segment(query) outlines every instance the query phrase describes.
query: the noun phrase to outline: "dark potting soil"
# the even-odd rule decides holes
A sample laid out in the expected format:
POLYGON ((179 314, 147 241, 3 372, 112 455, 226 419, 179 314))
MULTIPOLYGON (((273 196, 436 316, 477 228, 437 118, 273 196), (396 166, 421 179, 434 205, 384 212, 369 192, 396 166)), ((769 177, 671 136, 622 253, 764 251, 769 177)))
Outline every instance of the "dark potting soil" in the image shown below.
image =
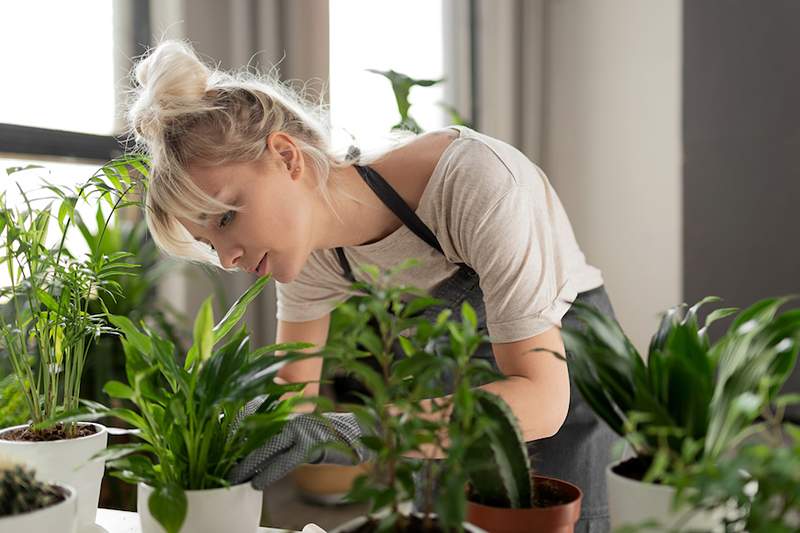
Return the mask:
POLYGON ((533 506, 538 508, 542 508, 566 504, 574 500, 574 497, 571 492, 567 492, 561 485, 545 480, 537 480, 535 484, 535 488, 533 506))
MULTIPOLYGON (((403 517, 399 519, 395 526, 394 533, 446 533, 438 525, 436 518, 432 519, 432 527, 426 529, 422 517, 415 516, 403 517)), ((348 533, 373 533, 377 530, 378 522, 374 520, 370 520, 348 533)))
MULTIPOLYGON (((543 508, 570 503, 574 500, 574 494, 563 486, 545 479, 536 478, 535 485, 533 507, 538 508, 543 508)), ((471 487, 468 487, 468 499, 473 502, 492 507, 506 508, 505 502, 485 500, 480 499, 471 487)))
POLYGON ((624 461, 612 468, 613 472, 621 476, 641 482, 652 463, 652 458, 634 457, 624 461))
MULTIPOLYGON (((66 500, 69 494, 65 488, 55 485, 49 485, 48 492, 52 498, 46 505, 42 505, 26 510, 25 513, 33 512, 42 509, 56 505, 66 500)), ((18 514, 24 514, 24 513, 10 513, 8 508, 4 506, 0 506, 0 518, 11 516, 18 514)))
MULTIPOLYGON (((68 438, 63 424, 54 425, 56 426, 41 430, 33 430, 28 426, 5 432, 0 435, 0 439, 12 441, 26 441, 30 442, 51 441, 63 440, 68 438)), ((91 425, 77 426, 77 435, 72 438, 77 438, 91 435, 96 432, 95 427, 91 425)))

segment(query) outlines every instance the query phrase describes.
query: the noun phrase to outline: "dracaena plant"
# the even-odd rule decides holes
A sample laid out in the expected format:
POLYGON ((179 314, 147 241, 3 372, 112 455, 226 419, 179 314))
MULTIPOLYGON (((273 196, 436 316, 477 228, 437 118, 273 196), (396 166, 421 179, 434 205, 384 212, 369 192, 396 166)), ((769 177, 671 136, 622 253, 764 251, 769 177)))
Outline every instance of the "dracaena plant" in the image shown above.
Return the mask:
POLYGON ((291 412, 295 400, 281 400, 285 393, 300 390, 305 384, 280 385, 273 381, 279 369, 287 362, 305 357, 293 351, 313 346, 306 343, 278 344, 252 349, 245 325, 233 331, 244 315, 247 306, 261 291, 270 278, 266 276, 257 280, 234 304, 215 326, 211 296, 202 304, 194 323, 193 344, 183 359, 172 344, 142 323, 139 328, 126 317, 111 315, 110 320, 121 332, 126 362, 127 383, 109 380, 104 389, 110 397, 131 401, 138 409, 110 408, 94 402, 83 401, 87 411, 70 416, 68 420, 87 420, 109 415, 118 417, 133 426, 140 442, 111 446, 100 452, 96 458, 106 460, 112 475, 131 483, 146 483, 155 489, 147 502, 152 515, 170 533, 179 531, 185 519, 187 503, 184 491, 208 489, 229 486, 226 476, 235 464, 278 432, 291 412), (249 400, 265 395, 265 401, 254 414, 243 418, 240 414, 249 400), (288 351, 286 355, 277 355, 276 351, 288 351))
MULTIPOLYGON (((137 183, 130 170, 144 172, 144 165, 138 157, 130 156, 109 162, 79 187, 53 185, 47 182, 40 190, 48 195, 33 198, 20 187, 21 205, 8 205, 5 193, 0 194, 0 265, 8 279, 8 285, 0 288, 0 296, 3 300, 0 327, 0 342, 24 399, 33 432, 42 429, 58 414, 77 408, 80 392, 80 383, 88 352, 94 339, 108 329, 99 313, 90 312, 89 303, 101 294, 114 299, 122 296, 120 284, 110 277, 127 274, 133 266, 128 261, 130 254, 124 251, 109 255, 91 253, 79 258, 66 248, 66 238, 73 227, 78 205, 106 202, 112 214, 116 209, 136 203, 129 198, 137 183)), ((63 429, 66 437, 76 436, 76 426, 68 423, 63 429)), ((101 239, 110 219, 99 220, 101 239)), ((31 167, 7 169, 10 173, 31 167)))
POLYGON ((754 533, 790 533, 800 529, 800 427, 784 419, 783 414, 787 405, 800 403, 800 394, 787 394, 777 398, 772 406, 766 406, 762 413, 763 422, 757 425, 760 431, 743 445, 717 459, 683 464, 670 481, 677 487, 676 500, 687 502, 694 510, 708 510, 726 508, 728 512, 720 516, 720 530, 727 532, 747 531, 754 533))
POLYGON ((487 338, 477 328, 475 312, 467 302, 462 306, 460 320, 452 319, 449 308, 436 312, 440 301, 413 287, 395 284, 393 279, 398 271, 417 265, 413 260, 383 272, 372 266, 360 267, 370 281, 353 283, 352 288, 358 296, 341 311, 345 314, 335 342, 325 347, 326 359, 362 382, 368 393, 361 396, 361 403, 341 407, 354 413, 367 431, 361 442, 375 454, 374 467, 355 482, 349 496, 350 500, 370 502, 370 512, 382 517, 374 526, 379 530, 405 530, 414 519, 399 512, 400 502, 415 498, 422 503, 421 527, 425 530, 461 530, 465 512, 465 484, 474 470, 483 467, 482 459, 467 460, 474 445, 494 423, 481 408, 481 401, 476 396, 498 398, 488 393, 481 394, 473 389, 474 385, 502 377, 487 362, 471 356, 487 338), (445 453, 442 461, 421 460, 438 456, 440 451, 445 453), (434 484, 437 479, 444 481, 435 496, 434 484), (377 367, 365 362, 365 357, 374 357, 377 367), (451 394, 445 395, 444 383, 451 383, 451 394), (402 354, 395 354, 395 342, 401 347, 402 354), (424 482, 415 486, 415 474, 424 482), (434 402, 424 402, 431 398, 439 398, 434 402))
POLYGON ((777 314, 788 298, 765 299, 744 310, 722 308, 710 312, 702 328, 697 317, 700 306, 720 300, 710 296, 691 307, 680 305, 666 311, 650 343, 646 363, 622 331, 617 323, 590 307, 575 303, 576 315, 586 326, 585 330, 563 330, 562 335, 568 350, 569 365, 577 386, 595 412, 618 434, 626 439, 639 459, 647 481, 668 481, 668 476, 680 464, 697 461, 713 461, 734 447, 753 431, 752 424, 764 406, 769 403, 786 380, 796 362, 800 340, 800 308, 777 314), (709 341, 708 328, 715 320, 737 314, 725 333, 715 342, 709 341))

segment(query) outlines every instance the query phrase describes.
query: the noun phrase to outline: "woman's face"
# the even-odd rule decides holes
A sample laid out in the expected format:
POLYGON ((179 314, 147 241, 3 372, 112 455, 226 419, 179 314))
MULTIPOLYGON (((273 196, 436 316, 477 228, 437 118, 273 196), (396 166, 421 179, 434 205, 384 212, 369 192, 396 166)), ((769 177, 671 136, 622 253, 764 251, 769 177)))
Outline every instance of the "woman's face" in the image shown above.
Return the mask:
POLYGON ((182 219, 178 219, 196 239, 211 245, 219 256, 220 263, 226 268, 233 268, 256 273, 261 276, 271 273, 278 281, 288 283, 298 275, 313 247, 313 220, 312 213, 315 203, 313 188, 308 182, 314 178, 306 170, 301 153, 288 137, 282 134, 272 135, 267 148, 259 159, 251 162, 216 165, 191 165, 188 170, 191 177, 201 189, 223 202, 240 207, 240 212, 232 211, 211 217, 204 226, 182 219), (293 173, 289 171, 289 166, 301 169, 293 173))

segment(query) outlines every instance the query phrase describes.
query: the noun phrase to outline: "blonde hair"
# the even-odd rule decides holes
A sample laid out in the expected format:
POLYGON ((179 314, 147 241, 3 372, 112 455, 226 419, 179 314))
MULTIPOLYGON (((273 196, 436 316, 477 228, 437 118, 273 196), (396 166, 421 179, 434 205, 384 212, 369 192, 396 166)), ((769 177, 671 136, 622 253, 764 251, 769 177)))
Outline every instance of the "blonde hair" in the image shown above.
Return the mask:
MULTIPOLYGON (((208 245, 197 242, 179 221, 178 217, 203 225, 212 217, 239 208, 216 200, 197 186, 190 178, 187 169, 193 161, 213 165, 235 162, 246 162, 258 159, 266 148, 266 137, 275 132, 284 132, 292 136, 308 160, 323 199, 336 214, 331 199, 329 177, 331 169, 347 167, 351 162, 345 154, 331 148, 329 113, 321 95, 316 102, 307 99, 305 87, 299 92, 280 80, 274 67, 266 74, 248 71, 229 73, 204 64, 187 42, 168 40, 159 44, 136 63, 133 70, 135 83, 128 111, 131 132, 139 149, 150 157, 151 167, 145 194, 145 218, 156 245, 170 255, 222 267, 216 254, 208 245)), ((417 136, 410 132, 393 132, 386 137, 395 146, 406 143, 417 136)), ((361 155, 359 164, 367 164, 379 160, 382 154, 376 152, 361 155)))

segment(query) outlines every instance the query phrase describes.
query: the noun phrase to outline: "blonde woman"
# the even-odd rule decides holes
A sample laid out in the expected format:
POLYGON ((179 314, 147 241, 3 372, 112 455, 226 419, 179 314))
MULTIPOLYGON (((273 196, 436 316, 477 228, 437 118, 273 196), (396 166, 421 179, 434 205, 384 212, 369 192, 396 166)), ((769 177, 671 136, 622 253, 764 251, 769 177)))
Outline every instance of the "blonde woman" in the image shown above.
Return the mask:
MULTIPOLYGON (((137 139, 153 161, 146 203, 147 224, 156 243, 169 254, 259 276, 271 274, 277 282, 277 342, 308 341, 320 348, 326 344, 331 309, 346 298, 357 264, 372 264, 387 268, 411 257, 421 259, 422 266, 403 272, 398 280, 428 290, 457 312, 463 300, 470 301, 493 342, 477 355, 487 359, 508 378, 481 386, 505 399, 518 418, 526 440, 532 443, 535 470, 579 484, 585 493, 579 532, 608 530, 604 474, 614 436, 588 408, 569 378, 566 365, 555 358, 523 355, 536 347, 564 352, 559 325, 577 326, 568 303, 579 299, 613 316, 600 271, 587 263, 556 193, 541 170, 513 146, 469 128, 452 126, 424 134, 405 136, 388 149, 354 161, 331 151, 324 108, 314 107, 272 76, 233 75, 205 66, 187 44, 167 40, 138 62, 135 71, 137 86, 128 116, 137 139)), ((357 441, 362 432, 352 413, 327 414, 336 431, 306 415, 295 416, 280 433, 235 468, 232 481, 250 480, 261 489, 303 462, 343 462, 347 459, 332 452, 309 453, 321 442, 340 440, 352 445, 363 461, 368 455, 357 441)), ((322 363, 318 357, 283 367, 279 376, 289 382, 319 381, 322 363)), ((304 394, 316 395, 318 386, 309 384, 304 394)))

